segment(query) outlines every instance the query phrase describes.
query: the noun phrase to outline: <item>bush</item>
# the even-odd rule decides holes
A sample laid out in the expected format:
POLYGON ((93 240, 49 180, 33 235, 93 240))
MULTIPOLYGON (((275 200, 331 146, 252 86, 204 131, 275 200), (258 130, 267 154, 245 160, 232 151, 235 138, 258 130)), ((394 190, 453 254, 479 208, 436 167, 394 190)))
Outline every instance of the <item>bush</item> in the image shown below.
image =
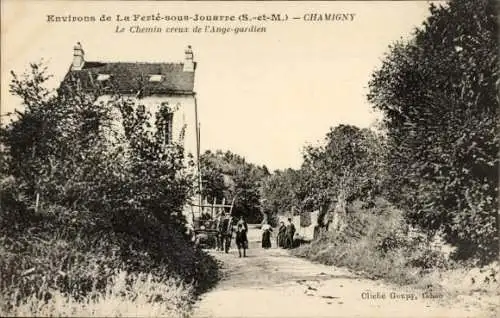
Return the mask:
POLYGON ((0 260, 0 289, 4 292, 14 289, 25 292, 18 295, 24 295, 44 282, 50 287, 65 293, 72 293, 74 297, 85 296, 93 287, 102 290, 106 285, 107 280, 119 270, 125 270, 131 273, 153 273, 157 275, 173 275, 193 284, 195 293, 201 292, 213 285, 218 280, 217 265, 214 259, 187 242, 183 236, 176 231, 156 230, 149 234, 156 234, 154 244, 148 235, 138 238, 121 233, 101 232, 97 238, 95 230, 80 234, 76 239, 62 231, 63 224, 48 218, 48 220, 38 221, 31 226, 25 225, 29 233, 21 232, 0 237, 1 248, 3 256, 0 260), (55 232, 47 232, 51 228, 55 228, 55 232))
POLYGON ((402 284, 416 283, 421 274, 430 269, 446 268, 450 263, 441 251, 432 248, 430 240, 422 233, 411 229, 405 222, 403 214, 400 210, 396 209, 387 202, 380 199, 374 201, 375 205, 369 209, 361 202, 357 202, 350 207, 351 212, 347 216, 347 225, 342 232, 322 232, 318 239, 308 245, 298 248, 294 253, 299 256, 330 265, 343 266, 363 273, 371 278, 384 278, 402 284))
POLYGON ((486 0, 454 0, 447 4, 430 6, 430 15, 420 28, 416 29, 411 39, 392 44, 379 69, 373 73, 368 98, 375 108, 383 112, 387 138, 387 162, 388 180, 387 197, 400 208, 405 210, 408 220, 430 233, 443 229, 446 241, 457 247, 454 257, 458 259, 476 259, 479 264, 485 264, 498 258, 498 144, 498 77, 499 73, 498 54, 498 28, 495 2, 486 0))
MULTIPOLYGON (((166 316, 173 317, 184 317, 189 315, 192 296, 192 286, 184 284, 181 280, 169 277, 161 277, 146 273, 132 274, 120 270, 115 274, 110 276, 104 289, 100 291, 94 288, 86 296, 75 298, 73 294, 64 293, 45 284, 39 285, 37 292, 33 292, 21 298, 18 295, 23 292, 15 288, 10 295, 0 295, 1 303, 5 305, 0 308, 0 316, 51 316, 55 314, 59 316, 100 317, 115 317, 119 316, 152 317, 166 316)), ((94 287, 97 282, 93 282, 94 287)))
POLYGON ((426 249, 416 257, 409 258, 408 265, 425 270, 433 269, 437 268, 442 269, 449 267, 449 260, 445 258, 445 257, 441 252, 434 250, 430 249, 426 249))
POLYGON ((8 312, 20 311, 26 302, 44 307, 34 299, 49 302, 57 295, 65 296, 61 301, 86 301, 94 293, 105 293, 118 273, 126 273, 133 278, 148 274, 158 277, 170 277, 191 285, 189 295, 199 293, 212 285, 218 278, 215 260, 194 247, 185 233, 185 218, 180 212, 191 192, 192 175, 180 144, 164 142, 165 135, 159 132, 165 123, 164 113, 169 111, 167 104, 156 116, 155 130, 148 130, 152 114, 130 100, 118 98, 105 105, 96 105, 94 97, 75 91, 53 96, 41 85, 48 79, 40 65, 32 65, 31 73, 20 78, 14 75, 10 91, 22 99, 25 109, 17 119, 0 130, 2 163, 0 174, 0 198, 2 205, 0 212, 1 253, 0 266, 0 292, 11 300, 10 307, 2 308, 8 312), (110 130, 112 106, 120 111, 123 119, 123 132, 110 130))

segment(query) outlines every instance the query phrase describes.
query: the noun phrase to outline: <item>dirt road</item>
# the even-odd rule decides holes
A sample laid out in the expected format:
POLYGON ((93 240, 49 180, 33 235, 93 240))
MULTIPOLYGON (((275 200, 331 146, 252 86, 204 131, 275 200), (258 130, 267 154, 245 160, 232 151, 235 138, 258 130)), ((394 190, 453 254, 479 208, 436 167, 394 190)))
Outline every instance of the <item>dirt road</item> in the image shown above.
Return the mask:
MULTIPOLYGON (((273 245, 273 249, 265 250, 260 247, 260 231, 251 227, 249 235, 250 247, 247 258, 239 258, 233 242, 231 253, 212 252, 222 262, 224 277, 217 287, 204 295, 195 308, 194 317, 482 317, 489 316, 472 306, 447 300, 445 296, 438 298, 423 298, 422 292, 359 277, 345 269, 313 263, 306 260, 290 256, 286 250, 278 249, 273 245)), ((434 294, 438 297, 443 295, 434 294)))

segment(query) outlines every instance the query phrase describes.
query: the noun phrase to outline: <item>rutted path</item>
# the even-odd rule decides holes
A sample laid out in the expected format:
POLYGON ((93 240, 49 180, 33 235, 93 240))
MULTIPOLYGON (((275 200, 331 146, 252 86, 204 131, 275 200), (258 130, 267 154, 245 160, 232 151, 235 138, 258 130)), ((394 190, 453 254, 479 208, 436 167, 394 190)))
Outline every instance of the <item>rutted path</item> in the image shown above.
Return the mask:
MULTIPOLYGON (((195 308, 194 317, 370 317, 485 317, 477 308, 469 308, 462 303, 456 304, 447 304, 446 300, 422 299, 421 292, 359 277, 345 269, 318 264, 291 256, 284 250, 274 248, 267 250, 260 248, 260 233, 258 229, 250 228, 249 238, 250 246, 247 258, 239 258, 233 245, 229 254, 212 252, 223 264, 224 278, 215 288, 204 295, 195 308), (362 299, 363 293, 385 295, 386 299, 362 299), (392 292, 398 295, 414 295, 415 299, 389 299, 392 292)), ((409 298, 413 296, 399 296, 409 298)))

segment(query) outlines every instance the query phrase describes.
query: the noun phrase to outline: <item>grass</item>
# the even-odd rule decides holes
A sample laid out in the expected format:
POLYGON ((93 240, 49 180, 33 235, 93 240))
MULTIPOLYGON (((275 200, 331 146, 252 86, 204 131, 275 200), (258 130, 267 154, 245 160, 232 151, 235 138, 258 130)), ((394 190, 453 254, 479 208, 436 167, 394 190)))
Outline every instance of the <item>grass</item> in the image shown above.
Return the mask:
POLYGON ((498 295, 500 274, 500 268, 498 262, 493 263, 485 267, 479 268, 463 263, 458 263, 450 259, 450 247, 440 242, 439 238, 430 240, 421 233, 409 231, 404 225, 402 213, 388 204, 380 201, 373 210, 365 210, 357 206, 353 206, 347 221, 348 225, 343 233, 326 232, 319 239, 294 250, 294 255, 325 264, 346 267, 366 277, 373 279, 382 279, 388 282, 423 289, 429 289, 452 295, 466 295, 476 292, 492 295, 498 295))
MULTIPOLYGON (((162 252, 171 259, 154 259, 150 253, 117 244, 107 237, 101 239, 98 244, 92 246, 81 240, 70 241, 63 239, 56 233, 48 234, 42 239, 35 235, 21 234, 16 237, 0 236, 0 317, 6 316, 117 317, 188 317, 191 312, 191 307, 197 296, 215 283, 218 278, 218 270, 216 262, 203 252, 188 249, 188 244, 181 249, 183 241, 176 242, 175 246, 182 255, 167 254, 171 249, 162 252), (184 266, 185 270, 181 271, 176 267, 171 266, 174 261, 179 266, 184 266), (191 272, 191 276, 186 276, 187 271, 191 272)), ((171 242, 170 247, 175 243, 171 242)))
POLYGON ((417 282, 419 278, 418 271, 409 269, 405 264, 406 260, 401 251, 392 251, 385 255, 382 255, 371 246, 373 244, 368 239, 364 239, 358 242, 339 245, 334 245, 327 241, 313 242, 308 245, 304 245, 293 251, 296 256, 304 257, 310 260, 324 264, 346 267, 369 278, 376 279, 381 278, 400 284, 409 284, 417 282))
POLYGON ((439 285, 448 293, 452 295, 463 295, 472 294, 477 292, 487 294, 495 294, 500 296, 500 288, 499 284, 500 276, 500 265, 497 261, 483 267, 457 266, 456 268, 443 270, 436 270, 423 274, 418 284, 420 287, 432 285, 439 285))
POLYGON ((348 268, 362 277, 373 279, 380 279, 387 283, 408 287, 412 289, 430 292, 434 295, 443 295, 439 300, 451 303, 458 302, 464 302, 471 306, 480 308, 491 317, 499 317, 498 300, 500 296, 500 265, 496 262, 481 268, 474 267, 463 264, 450 262, 449 267, 422 268, 411 264, 411 259, 419 259, 423 252, 415 250, 413 255, 408 251, 399 248, 383 253, 374 248, 374 239, 365 237, 355 242, 345 243, 333 243, 327 239, 316 241, 293 250, 295 255, 320 263, 348 268))
POLYGON ((79 317, 188 317, 190 313, 193 290, 192 286, 185 284, 178 279, 156 277, 151 274, 129 274, 124 271, 120 271, 110 279, 104 291, 98 291, 94 288, 91 293, 77 300, 73 295, 64 293, 42 286, 27 297, 18 300, 19 290, 13 290, 10 296, 0 295, 0 308, 0 316, 42 316, 79 317))

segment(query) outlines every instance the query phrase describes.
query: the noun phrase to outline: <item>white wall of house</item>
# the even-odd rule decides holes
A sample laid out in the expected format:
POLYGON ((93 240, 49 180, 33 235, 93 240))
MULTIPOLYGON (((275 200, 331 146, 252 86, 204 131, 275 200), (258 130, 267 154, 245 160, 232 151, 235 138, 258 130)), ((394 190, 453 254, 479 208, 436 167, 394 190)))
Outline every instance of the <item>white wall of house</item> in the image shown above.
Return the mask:
MULTIPOLYGON (((173 111, 174 109, 172 124, 172 142, 180 142, 183 128, 184 128, 184 138, 182 140, 186 154, 191 153, 195 159, 197 146, 196 133, 195 100, 193 96, 150 96, 138 99, 134 96, 126 96, 136 102, 136 105, 144 105, 147 111, 151 112, 151 124, 154 125, 155 115, 158 111, 161 104, 167 102, 173 111)), ((111 99, 111 95, 103 95, 98 98, 97 103, 105 102, 106 103, 111 99)), ((121 119, 121 115, 118 109, 112 111, 117 120, 117 124, 121 119)), ((115 126, 120 130, 121 125, 115 126)))
POLYGON ((294 225, 296 229, 296 233, 298 233, 301 238, 307 240, 313 240, 314 236, 314 228, 318 225, 318 221, 319 211, 310 212, 310 225, 306 226, 302 226, 301 217, 300 215, 291 216, 290 214, 284 215, 278 215, 278 222, 282 222, 286 225, 288 221, 289 216, 291 218, 294 225))

